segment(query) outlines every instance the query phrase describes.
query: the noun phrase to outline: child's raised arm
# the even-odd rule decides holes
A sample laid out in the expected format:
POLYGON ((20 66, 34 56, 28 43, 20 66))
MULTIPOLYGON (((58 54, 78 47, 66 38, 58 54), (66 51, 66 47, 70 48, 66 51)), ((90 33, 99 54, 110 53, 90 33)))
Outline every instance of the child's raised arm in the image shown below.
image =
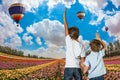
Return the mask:
POLYGON ((100 41, 102 45, 102 49, 106 50, 106 45, 101 39, 99 34, 97 32, 96 34, 96 39, 100 41))
POLYGON ((65 35, 66 37, 69 33, 68 30, 68 26, 66 18, 66 13, 67 9, 65 7, 64 13, 64 17, 63 15, 64 19, 64 25, 65 31, 65 35))

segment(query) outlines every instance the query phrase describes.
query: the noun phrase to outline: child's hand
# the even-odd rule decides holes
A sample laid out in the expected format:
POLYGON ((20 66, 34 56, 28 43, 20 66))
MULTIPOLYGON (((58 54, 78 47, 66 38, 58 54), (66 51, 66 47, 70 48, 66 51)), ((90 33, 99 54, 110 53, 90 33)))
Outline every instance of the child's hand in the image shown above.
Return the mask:
POLYGON ((99 34, 97 32, 96 34, 96 39, 100 41, 102 45, 102 49, 106 50, 106 45, 101 39, 99 34))
POLYGON ((97 40, 101 40, 100 36, 97 32, 96 34, 96 38, 97 40))
POLYGON ((66 15, 67 8, 65 8, 63 17, 65 21, 66 15))

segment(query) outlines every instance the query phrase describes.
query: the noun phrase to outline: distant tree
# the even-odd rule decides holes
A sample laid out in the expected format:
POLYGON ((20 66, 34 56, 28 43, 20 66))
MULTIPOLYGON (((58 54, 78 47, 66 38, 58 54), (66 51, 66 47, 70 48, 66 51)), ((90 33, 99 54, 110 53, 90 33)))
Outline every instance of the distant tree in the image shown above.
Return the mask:
POLYGON ((37 55, 33 55, 32 58, 38 58, 38 56, 37 55))
POLYGON ((24 52, 23 54, 23 51, 17 51, 17 55, 19 56, 23 56, 24 52))
POLYGON ((120 49, 120 44, 119 40, 118 40, 114 42, 115 47, 115 51, 116 50, 120 49))
POLYGON ((109 50, 112 51, 114 50, 113 44, 110 42, 108 46, 109 46, 109 50))
POLYGON ((43 56, 39 57, 41 59, 45 59, 45 57, 41 57, 43 56))
POLYGON ((28 54, 28 58, 29 57, 32 55, 28 54))
POLYGON ((7 46, 0 46, 0 52, 4 53, 9 54, 20 56, 23 56, 24 54, 24 52, 23 51, 19 51, 15 49, 13 49, 7 46))

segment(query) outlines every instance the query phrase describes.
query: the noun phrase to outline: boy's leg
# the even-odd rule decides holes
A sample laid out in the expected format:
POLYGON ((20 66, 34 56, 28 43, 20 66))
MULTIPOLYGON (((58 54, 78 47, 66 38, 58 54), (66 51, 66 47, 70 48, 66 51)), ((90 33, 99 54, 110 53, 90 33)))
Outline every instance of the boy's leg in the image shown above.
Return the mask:
POLYGON ((71 68, 65 68, 64 73, 64 80, 72 80, 73 74, 73 69, 71 68))
POLYGON ((82 80, 82 72, 80 68, 74 68, 74 72, 73 77, 74 75, 75 80, 82 80))
POLYGON ((90 80, 104 80, 104 76, 98 76, 100 77, 91 78, 90 80))

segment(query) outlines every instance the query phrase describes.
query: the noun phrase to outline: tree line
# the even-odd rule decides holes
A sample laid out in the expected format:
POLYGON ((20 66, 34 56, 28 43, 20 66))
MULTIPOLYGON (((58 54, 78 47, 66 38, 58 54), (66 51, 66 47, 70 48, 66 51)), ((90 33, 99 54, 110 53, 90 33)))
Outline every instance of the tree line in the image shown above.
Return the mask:
POLYGON ((117 40, 112 43, 110 42, 108 46, 107 44, 106 56, 104 57, 106 57, 119 56, 120 54, 120 41, 118 40, 117 40))
POLYGON ((22 51, 18 51, 20 50, 13 49, 7 46, 1 46, 0 44, 0 52, 13 55, 20 56, 24 56, 24 52, 22 51))
POLYGON ((38 57, 37 55, 33 55, 27 54, 29 55, 25 56, 23 51, 18 50, 11 48, 7 46, 1 46, 0 44, 0 52, 7 54, 18 56, 26 57, 33 58, 48 59, 51 59, 47 57, 38 57))
MULTIPOLYGON (((116 56, 120 55, 120 41, 118 40, 117 40, 112 43, 110 42, 107 46, 106 54, 105 57, 109 57, 116 56)), ((24 53, 24 52, 19 50, 13 49, 7 46, 0 46, 0 52, 13 55, 19 56, 23 56, 24 58, 24 53)), ((39 57, 36 55, 31 55, 29 54, 26 56, 25 57, 36 58, 41 58, 45 59, 45 57, 39 57)), ((89 51, 86 51, 86 54, 89 54, 89 51)))

